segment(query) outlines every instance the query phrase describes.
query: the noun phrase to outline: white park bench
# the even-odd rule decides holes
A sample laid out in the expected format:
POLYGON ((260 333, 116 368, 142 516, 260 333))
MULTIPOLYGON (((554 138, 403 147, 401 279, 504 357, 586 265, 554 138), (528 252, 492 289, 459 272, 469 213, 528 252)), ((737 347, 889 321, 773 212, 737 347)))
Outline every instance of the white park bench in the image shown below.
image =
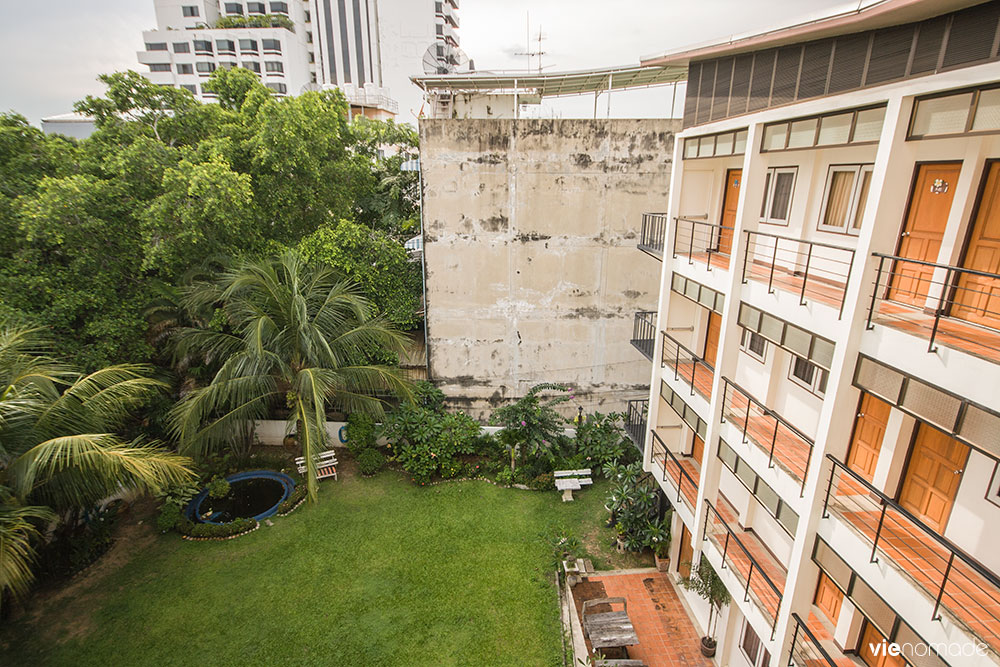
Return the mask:
POLYGON ((563 492, 563 502, 573 501, 572 491, 579 490, 584 486, 592 484, 591 469, 580 469, 578 470, 562 470, 554 472, 554 478, 556 488, 563 492))
MULTIPOLYGON (((336 467, 338 463, 335 451, 331 449, 323 452, 315 456, 315 460, 317 471, 317 481, 329 477, 337 478, 337 471, 336 467)), ((307 471, 306 461, 304 457, 297 457, 295 461, 299 474, 305 475, 307 471)))

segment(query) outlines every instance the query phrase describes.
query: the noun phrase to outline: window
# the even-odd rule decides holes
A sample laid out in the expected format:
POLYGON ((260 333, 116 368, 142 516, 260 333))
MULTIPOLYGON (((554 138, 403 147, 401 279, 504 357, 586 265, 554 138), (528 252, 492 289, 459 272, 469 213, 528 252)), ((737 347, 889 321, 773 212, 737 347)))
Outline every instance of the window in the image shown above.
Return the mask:
POLYGON ((146 43, 145 46, 147 51, 167 51, 167 43, 146 43))
POLYGON ((308 61, 311 65, 315 63, 315 56, 314 52, 309 52, 308 57, 308 61))
POLYGON ((258 2, 247 2, 247 9, 248 13, 253 14, 266 14, 266 9, 264 3, 258 2))
POLYGON ((256 40, 250 39, 240 39, 239 44, 240 50, 246 52, 258 52, 258 44, 256 40))
POLYGON ((179 43, 173 43, 173 49, 175 53, 190 53, 190 44, 186 42, 179 43))
POLYGON ((307 43, 312 44, 313 42, 313 36, 312 32, 306 32, 306 37, 307 43))
POLYGON ((231 40, 218 39, 220 40, 216 40, 216 45, 219 53, 231 53, 235 52, 235 42, 231 40))
POLYGON ((261 72, 260 62, 250 61, 244 61, 242 64, 243 67, 254 72, 259 73, 261 72))
POLYGON ((284 73, 283 63, 279 61, 265 61, 265 70, 270 73, 284 73))
POLYGON ((238 3, 225 3, 225 10, 227 14, 232 14, 243 15, 243 6, 238 3))
POLYGON ((311 14, 309 10, 305 10, 304 13, 304 23, 311 23, 311 14))
POLYGON ((219 68, 224 69, 232 69, 237 67, 237 64, 234 62, 220 62, 218 66, 219 68))
POLYGON ((182 6, 182 13, 184 17, 199 17, 199 10, 197 6, 182 6))
POLYGON ((782 225, 788 224, 792 194, 797 171, 795 167, 769 169, 766 175, 764 198, 760 216, 761 222, 782 225))
POLYGON ((742 155, 745 151, 747 136, 747 129, 718 134, 684 139, 684 158, 688 159, 704 157, 714 157, 736 155, 742 155))
POLYGON ((171 72, 171 67, 169 63, 152 63, 154 64, 149 64, 150 72, 171 72))
POLYGON ((755 358, 759 361, 764 362, 766 358, 766 349, 767 343, 766 339, 754 332, 743 328, 741 344, 741 349, 751 356, 755 358))
POLYGON ((270 9, 272 13, 288 14, 288 6, 287 2, 270 2, 270 9))
POLYGON ((872 176, 873 165, 832 165, 829 169, 819 224, 819 230, 826 231, 846 232, 852 234, 858 234, 861 226, 872 176))
POLYGON ((770 663, 770 656, 767 650, 763 646, 761 641, 748 622, 744 621, 744 629, 740 647, 747 659, 753 667, 767 667, 770 663))
POLYGON ((198 73, 207 74, 213 72, 216 68, 215 64, 210 62, 198 62, 195 67, 198 73))
POLYGON ((809 361, 796 355, 793 355, 789 376, 792 381, 819 396, 824 396, 826 389, 828 377, 828 372, 809 361))
POLYGON ((195 95, 197 95, 198 90, 196 85, 190 84, 183 84, 179 87, 190 92, 195 95))
POLYGON ((761 152, 811 148, 819 146, 828 146, 854 144, 879 141, 885 114, 886 106, 879 106, 852 110, 835 112, 828 114, 771 123, 764 126, 761 147, 761 152))
POLYGON ((193 41, 195 52, 202 53, 213 53, 213 49, 211 41, 205 40, 195 40, 193 41))
POLYGON ((271 90, 277 93, 282 94, 286 94, 287 88, 284 83, 267 83, 266 86, 271 90))
POLYGON ((178 63, 177 66, 177 74, 193 74, 193 65, 188 63, 178 63))
POLYGON ((273 39, 262 39, 261 44, 264 51, 281 52, 281 45, 279 40, 273 39))

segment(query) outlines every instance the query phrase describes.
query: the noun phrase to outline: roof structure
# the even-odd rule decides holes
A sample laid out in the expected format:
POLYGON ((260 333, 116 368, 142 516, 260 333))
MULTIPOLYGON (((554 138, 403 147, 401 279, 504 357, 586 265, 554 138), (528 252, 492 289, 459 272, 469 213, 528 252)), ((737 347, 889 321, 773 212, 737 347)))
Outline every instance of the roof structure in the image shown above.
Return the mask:
POLYGON ((687 80, 687 65, 683 65, 657 66, 634 65, 562 72, 539 73, 528 71, 515 72, 503 71, 496 72, 482 71, 465 74, 431 75, 410 77, 413 82, 427 92, 469 92, 519 94, 534 94, 544 98, 664 85, 687 80))

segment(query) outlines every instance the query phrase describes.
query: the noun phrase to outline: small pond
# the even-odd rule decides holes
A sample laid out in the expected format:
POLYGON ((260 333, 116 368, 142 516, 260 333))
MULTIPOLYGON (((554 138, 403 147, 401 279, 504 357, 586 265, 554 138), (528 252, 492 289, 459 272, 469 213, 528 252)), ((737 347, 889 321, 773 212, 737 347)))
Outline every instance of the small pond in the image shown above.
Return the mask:
POLYGON ((222 498, 210 498, 206 487, 189 504, 186 509, 187 517, 196 522, 222 524, 230 522, 238 518, 253 518, 259 520, 273 515, 279 506, 291 493, 295 485, 294 480, 283 473, 266 470, 258 470, 238 473, 225 477, 230 484, 229 493, 222 498))

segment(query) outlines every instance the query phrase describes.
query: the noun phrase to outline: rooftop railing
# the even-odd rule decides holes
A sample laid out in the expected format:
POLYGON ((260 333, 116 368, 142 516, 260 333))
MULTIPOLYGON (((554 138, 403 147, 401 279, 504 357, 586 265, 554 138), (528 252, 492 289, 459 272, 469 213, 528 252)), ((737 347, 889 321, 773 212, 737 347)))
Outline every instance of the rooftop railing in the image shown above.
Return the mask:
POLYGON ((1000 274, 992 273, 873 252, 878 259, 878 268, 868 314, 868 329, 880 323, 924 335, 928 340, 928 352, 936 351, 936 341, 1000 362, 1000 274))
POLYGON ((684 503, 693 513, 697 497, 698 482, 684 467, 676 456, 666 445, 655 430, 651 430, 652 440, 650 455, 650 462, 656 462, 658 456, 663 474, 662 481, 669 481, 674 484, 677 490, 677 501, 684 503))
POLYGON ((639 311, 634 314, 633 331, 630 343, 648 359, 652 362, 655 345, 656 319, 657 313, 654 311, 639 311))
POLYGON ((664 213, 644 213, 642 217, 640 237, 638 248, 658 258, 662 259, 664 248, 668 216, 664 213))
POLYGON ((760 232, 744 231, 747 237, 744 252, 743 282, 750 280, 767 284, 769 293, 773 293, 775 289, 798 294, 800 305, 806 305, 809 299, 838 309, 838 317, 842 315, 847 285, 854 259, 855 250, 830 244, 760 232))
POLYGON ((697 393, 708 399, 711 393, 712 383, 714 376, 714 367, 701 357, 697 355, 666 332, 662 332, 663 338, 663 347, 661 357, 662 364, 674 369, 674 380, 682 379, 691 386, 691 395, 697 393))
POLYGON ((833 463, 824 503, 823 519, 828 518, 832 512, 871 542, 870 562, 875 563, 883 556, 907 575, 935 602, 931 618, 938 621, 943 610, 996 651, 1000 649, 1000 578, 960 548, 909 512, 835 457, 827 453, 827 458, 833 463))
POLYGON ((768 466, 773 467, 777 463, 792 476, 801 483, 800 491, 804 493, 805 480, 814 447, 814 441, 792 425, 780 415, 767 407, 730 379, 724 377, 723 408, 722 421, 731 423, 742 431, 743 443, 749 441, 768 454, 768 466))
POLYGON ((624 426, 626 433, 642 455, 644 448, 644 438, 646 430, 649 400, 647 399, 628 400, 624 426))
POLYGON ((697 261, 706 263, 709 272, 714 267, 729 268, 734 232, 733 228, 701 220, 677 216, 674 220, 673 258, 687 257, 689 265, 697 261))
POLYGON ((792 636, 787 667, 839 667, 837 663, 824 648, 798 615, 794 612, 790 615, 795 622, 795 628, 792 636))

